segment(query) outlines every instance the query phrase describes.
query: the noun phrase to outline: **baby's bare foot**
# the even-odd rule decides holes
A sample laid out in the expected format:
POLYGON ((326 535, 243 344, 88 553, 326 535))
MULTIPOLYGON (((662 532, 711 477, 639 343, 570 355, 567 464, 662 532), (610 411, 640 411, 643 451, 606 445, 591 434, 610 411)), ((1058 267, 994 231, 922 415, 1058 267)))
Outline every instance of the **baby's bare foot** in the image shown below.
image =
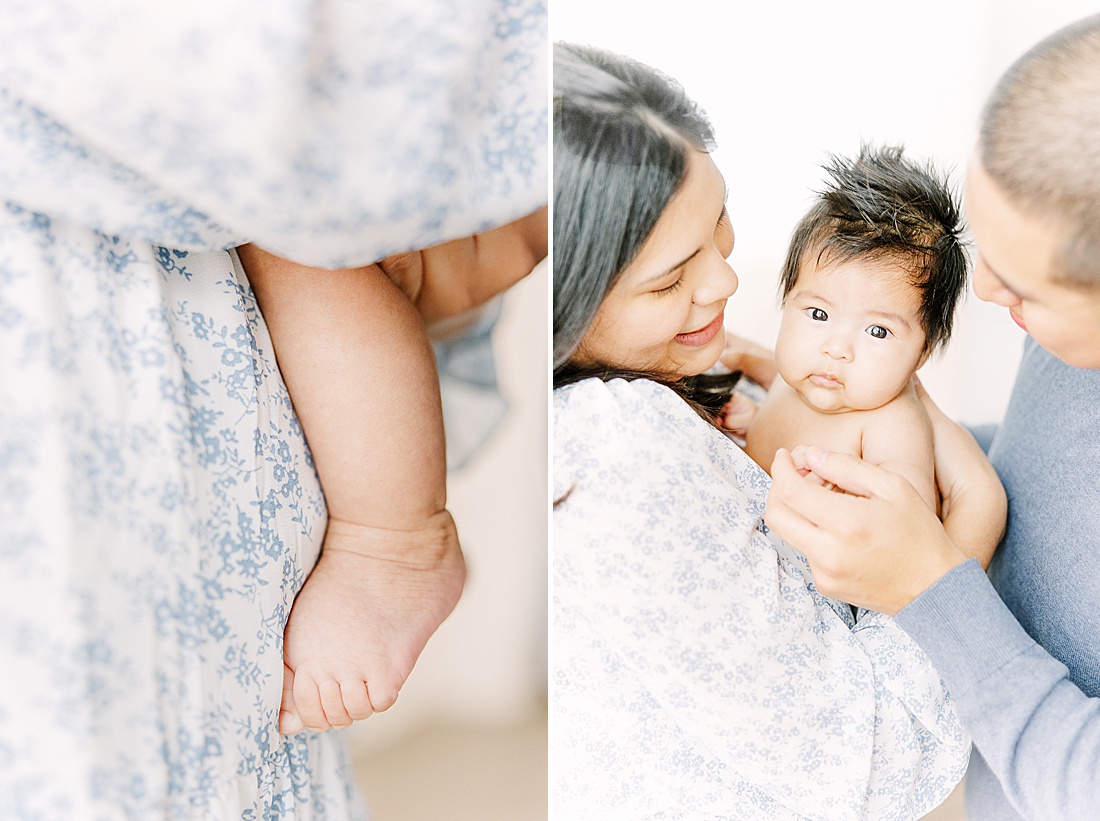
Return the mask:
POLYGON ((458 602, 465 578, 465 567, 452 518, 442 510, 420 529, 400 531, 369 527, 330 520, 321 556, 294 603, 284 634, 284 688, 279 731, 289 735, 303 728, 318 731, 345 726, 391 707, 427 641, 458 602))

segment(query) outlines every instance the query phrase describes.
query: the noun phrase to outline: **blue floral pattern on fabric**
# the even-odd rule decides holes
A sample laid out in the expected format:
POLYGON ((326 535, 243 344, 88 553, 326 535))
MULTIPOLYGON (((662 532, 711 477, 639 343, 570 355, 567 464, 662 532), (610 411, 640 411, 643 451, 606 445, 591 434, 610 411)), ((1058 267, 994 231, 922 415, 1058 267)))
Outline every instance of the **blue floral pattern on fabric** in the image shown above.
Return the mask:
POLYGON ((10 674, 0 699, 0 736, 6 765, 0 775, 0 814, 5 818, 230 818, 247 809, 258 818, 278 807, 317 808, 314 817, 355 817, 355 801, 339 746, 323 736, 281 737, 275 730, 281 683, 281 634, 292 600, 317 555, 326 520, 323 497, 252 296, 231 255, 173 252, 106 236, 9 206, 0 211, 0 354, 5 376, 0 386, 2 474, 8 490, 0 533, 4 618, 0 623, 0 656, 10 674))
POLYGON ((534 211, 547 203, 547 11, 543 0, 417 0, 413 4, 366 0, 203 0, 167 5, 128 0, 11 0, 0 5, 0 188, 4 198, 39 213, 62 216, 110 235, 142 237, 164 247, 205 250, 247 240, 306 265, 344 267, 472 234, 534 211))
POLYGON ((971 745, 940 678, 914 642, 887 617, 868 613, 855 624, 850 607, 819 594, 804 558, 768 531, 762 520, 770 478, 727 438, 668 389, 647 381, 588 380, 554 391, 554 523, 552 704, 555 811, 564 819, 620 819, 916 819, 944 800, 964 774, 971 745))
POLYGON ((292 602, 316 559, 327 520, 323 494, 247 281, 231 248, 248 240, 307 264, 338 267, 462 236, 535 210, 546 202, 545 5, 535 0, 420 1, 415 4, 237 0, 172 4, 15 0, 0 6, 0 635, 0 817, 14 821, 205 819, 344 821, 365 818, 340 733, 281 736, 275 731, 282 676, 282 632, 292 602))

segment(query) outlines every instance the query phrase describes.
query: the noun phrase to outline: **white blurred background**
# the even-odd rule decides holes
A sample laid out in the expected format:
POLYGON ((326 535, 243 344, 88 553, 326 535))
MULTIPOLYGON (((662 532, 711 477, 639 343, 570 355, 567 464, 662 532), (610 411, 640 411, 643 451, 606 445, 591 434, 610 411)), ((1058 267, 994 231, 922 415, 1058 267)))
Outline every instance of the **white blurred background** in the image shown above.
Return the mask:
MULTIPOLYGON (((737 240, 731 260, 741 286, 726 308, 726 328, 772 348, 778 324, 775 289, 790 230, 803 214, 821 180, 820 165, 828 153, 853 154, 862 142, 903 143, 911 157, 933 160, 961 188, 966 162, 974 143, 981 104, 1003 70, 1037 40, 1065 24, 1098 10, 1085 0, 930 0, 906 3, 859 0, 747 2, 740 0, 679 0, 648 8, 627 0, 551 0, 551 38, 601 46, 633 57, 676 78, 711 117, 719 145, 713 156, 730 189, 728 207, 737 240)), ((999 421, 1006 407, 1024 336, 1005 311, 981 302, 970 292, 959 313, 953 342, 920 372, 924 383, 946 413, 968 424, 999 421)))

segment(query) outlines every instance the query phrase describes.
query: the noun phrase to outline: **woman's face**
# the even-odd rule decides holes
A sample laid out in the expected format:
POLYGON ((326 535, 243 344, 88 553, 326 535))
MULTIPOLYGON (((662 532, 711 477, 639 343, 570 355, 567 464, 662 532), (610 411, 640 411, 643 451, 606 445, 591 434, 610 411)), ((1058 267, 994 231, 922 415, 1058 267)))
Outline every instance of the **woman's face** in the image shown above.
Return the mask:
POLYGON ((734 246, 734 236, 724 207, 725 189, 723 178, 707 152, 693 150, 689 152, 687 174, 681 189, 673 196, 636 258, 626 267, 600 307, 572 362, 579 366, 599 364, 677 378, 703 373, 716 363, 724 347, 723 315, 726 301, 738 288, 737 276, 726 261, 734 246))

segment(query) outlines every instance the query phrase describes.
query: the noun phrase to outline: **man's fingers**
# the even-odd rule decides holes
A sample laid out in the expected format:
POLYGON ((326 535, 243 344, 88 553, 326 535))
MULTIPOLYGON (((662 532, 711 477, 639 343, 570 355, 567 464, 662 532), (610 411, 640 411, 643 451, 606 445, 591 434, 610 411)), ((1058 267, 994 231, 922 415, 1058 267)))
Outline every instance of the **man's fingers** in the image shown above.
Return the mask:
MULTIPOLYGON (((770 529, 785 540, 794 545, 817 545, 820 532, 816 524, 806 517, 801 507, 788 505, 788 500, 793 498, 797 504, 800 497, 799 490, 806 479, 800 475, 788 452, 784 449, 779 449, 774 458, 771 470, 773 481, 772 488, 769 493, 765 515, 765 522, 770 529)), ((826 493, 832 493, 817 485, 816 490, 826 493)))
POLYGON ((826 451, 816 446, 799 446, 794 449, 794 462, 800 466, 808 468, 825 481, 845 492, 856 496, 869 497, 880 495, 886 480, 886 471, 845 453, 826 451))
MULTIPOLYGON (((823 486, 820 479, 804 473, 790 453, 781 448, 776 453, 770 472, 773 480, 769 498, 769 514, 774 510, 781 511, 784 522, 801 523, 816 527, 839 495, 823 486)), ((770 518, 767 523, 772 526, 770 518)))
MULTIPOLYGON (((772 500, 795 516, 830 533, 843 534, 848 532, 853 522, 862 522, 866 514, 864 495, 874 495, 869 493, 862 494, 854 491, 850 494, 839 493, 832 489, 832 484, 845 489, 839 480, 843 479, 849 486, 864 490, 863 486, 853 479, 852 475, 859 476, 864 468, 880 470, 843 454, 828 454, 835 457, 842 457, 831 463, 828 458, 816 459, 812 450, 808 453, 807 465, 814 471, 811 475, 803 476, 798 466, 798 460, 781 448, 773 461, 771 473, 773 481, 769 497, 769 509, 773 509, 772 500), (829 463, 823 471, 818 468, 829 463)), ((779 533, 801 549, 801 543, 795 536, 779 533)), ((784 514, 784 523, 789 518, 784 514)))

